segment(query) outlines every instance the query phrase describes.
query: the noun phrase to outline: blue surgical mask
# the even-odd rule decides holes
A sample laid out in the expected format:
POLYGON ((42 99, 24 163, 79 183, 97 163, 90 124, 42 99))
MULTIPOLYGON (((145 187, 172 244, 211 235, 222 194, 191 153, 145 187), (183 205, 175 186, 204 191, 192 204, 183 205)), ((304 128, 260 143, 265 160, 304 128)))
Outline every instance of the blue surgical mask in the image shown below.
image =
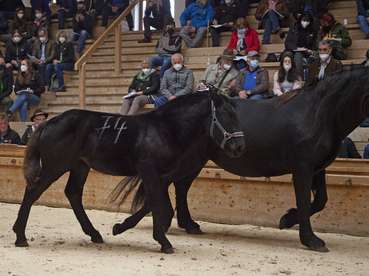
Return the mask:
POLYGON ((250 62, 250 66, 254 68, 258 67, 259 63, 259 61, 257 60, 251 60, 250 62))

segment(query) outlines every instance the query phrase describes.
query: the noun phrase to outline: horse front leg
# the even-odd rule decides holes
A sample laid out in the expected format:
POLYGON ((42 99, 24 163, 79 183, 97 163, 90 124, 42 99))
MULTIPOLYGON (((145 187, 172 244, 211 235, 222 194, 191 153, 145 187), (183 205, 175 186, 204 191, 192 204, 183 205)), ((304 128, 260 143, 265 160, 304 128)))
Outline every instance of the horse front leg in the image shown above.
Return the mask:
MULTIPOLYGON (((326 183, 325 170, 323 170, 314 175, 312 187, 312 191, 314 196, 314 199, 311 205, 310 216, 314 215, 314 214, 319 212, 324 209, 328 199, 326 183)), ((297 224, 298 224, 297 210, 296 208, 292 208, 287 211, 287 213, 280 218, 279 228, 282 229, 290 228, 297 224)))
POLYGON ((297 213, 299 225, 300 242, 312 250, 322 252, 329 252, 325 245, 325 242, 315 235, 313 232, 310 221, 311 207, 310 209, 311 192, 313 177, 313 170, 304 166, 296 169, 293 173, 293 181, 295 192, 296 201, 297 207, 297 213))

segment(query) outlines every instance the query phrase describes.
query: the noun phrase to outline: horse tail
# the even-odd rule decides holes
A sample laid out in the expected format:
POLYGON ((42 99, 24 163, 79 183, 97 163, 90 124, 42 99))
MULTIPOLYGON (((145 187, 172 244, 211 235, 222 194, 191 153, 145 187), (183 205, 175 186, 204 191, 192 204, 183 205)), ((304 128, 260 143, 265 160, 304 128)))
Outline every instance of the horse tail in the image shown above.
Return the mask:
POLYGON ((121 180, 116 186, 110 194, 109 193, 108 199, 110 203, 115 203, 119 206, 121 206, 130 194, 137 188, 137 190, 133 199, 131 207, 131 212, 134 213, 143 206, 146 197, 142 180, 139 176, 129 176, 131 177, 126 177, 121 180))
POLYGON ((43 131, 47 123, 41 124, 33 134, 28 142, 24 160, 23 169, 24 176, 27 184, 27 188, 33 188, 39 179, 41 174, 42 166, 40 151, 40 138, 43 131))

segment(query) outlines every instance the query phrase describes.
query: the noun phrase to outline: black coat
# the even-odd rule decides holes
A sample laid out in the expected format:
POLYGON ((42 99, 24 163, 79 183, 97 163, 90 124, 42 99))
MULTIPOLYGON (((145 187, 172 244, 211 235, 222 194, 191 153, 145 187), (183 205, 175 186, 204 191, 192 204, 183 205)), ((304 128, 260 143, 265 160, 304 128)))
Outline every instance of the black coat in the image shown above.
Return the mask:
POLYGON ((29 44, 25 39, 22 39, 19 43, 15 43, 11 40, 8 41, 6 45, 5 60, 8 64, 11 60, 21 61, 20 60, 27 58, 30 53, 31 55, 31 48, 29 44))
POLYGON ((54 54, 54 58, 52 59, 60 60, 62 64, 63 63, 74 63, 74 48, 71 42, 66 42, 62 44, 58 42, 57 41, 54 45, 55 49, 54 54))
POLYGON ((342 158, 356 158, 360 159, 361 157, 357 150, 355 145, 352 140, 348 137, 346 137, 342 142, 337 157, 342 158))
POLYGON ((0 134, 0 144, 21 144, 21 140, 20 137, 17 132, 16 132, 9 127, 6 133, 3 135, 0 134))
POLYGON ((289 29, 285 42, 285 48, 288 50, 294 50, 299 47, 303 47, 312 50, 316 50, 317 48, 317 40, 318 34, 313 25, 311 20, 311 23, 306 29, 302 28, 301 24, 297 21, 293 27, 289 29))
POLYGON ((13 80, 12 73, 11 71, 5 69, 4 73, 2 77, 0 77, 0 82, 2 82, 3 89, 0 89, 0 101, 4 98, 10 95, 12 91, 13 80))
POLYGON ((23 135, 22 134, 21 143, 22 145, 26 145, 31 137, 34 131, 33 130, 32 126, 28 126, 23 135))
POLYGON ((41 85, 41 82, 39 74, 37 72, 33 72, 32 78, 31 79, 28 83, 20 84, 20 83, 17 77, 15 84, 15 92, 22 90, 27 90, 27 88, 31 89, 36 96, 40 97, 41 95, 44 91, 44 86, 41 85))
POLYGON ((93 26, 93 21, 91 16, 86 12, 79 13, 79 11, 73 18, 73 31, 77 33, 79 33, 83 30, 86 30, 91 36, 92 32, 93 26), (76 17, 80 14, 84 15, 84 19, 79 21, 76 20, 76 17))
POLYGON ((231 6, 225 5, 227 4, 222 4, 215 8, 215 14, 214 18, 218 21, 219 24, 229 23, 230 22, 234 22, 239 16, 240 18, 240 12, 242 12, 239 1, 235 1, 231 6))
POLYGON ((155 72, 151 74, 147 81, 142 81, 138 79, 137 78, 138 75, 135 76, 129 88, 129 91, 133 90, 138 91, 143 91, 144 96, 145 95, 151 95, 156 94, 159 92, 160 84, 160 75, 159 73, 155 71, 155 72))

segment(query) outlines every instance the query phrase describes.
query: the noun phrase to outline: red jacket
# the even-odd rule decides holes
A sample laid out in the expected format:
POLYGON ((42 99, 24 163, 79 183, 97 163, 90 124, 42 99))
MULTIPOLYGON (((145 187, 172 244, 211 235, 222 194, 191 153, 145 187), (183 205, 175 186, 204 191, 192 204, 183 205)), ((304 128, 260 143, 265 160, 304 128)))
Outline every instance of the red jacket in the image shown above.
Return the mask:
MULTIPOLYGON (((247 46, 246 51, 247 52, 254 50, 255 51, 259 52, 260 48, 260 43, 259 39, 258 34, 255 30, 249 27, 245 35, 245 41, 247 46)), ((237 43, 237 31, 233 31, 235 32, 232 32, 231 39, 227 47, 229 49, 236 49, 237 43)))

